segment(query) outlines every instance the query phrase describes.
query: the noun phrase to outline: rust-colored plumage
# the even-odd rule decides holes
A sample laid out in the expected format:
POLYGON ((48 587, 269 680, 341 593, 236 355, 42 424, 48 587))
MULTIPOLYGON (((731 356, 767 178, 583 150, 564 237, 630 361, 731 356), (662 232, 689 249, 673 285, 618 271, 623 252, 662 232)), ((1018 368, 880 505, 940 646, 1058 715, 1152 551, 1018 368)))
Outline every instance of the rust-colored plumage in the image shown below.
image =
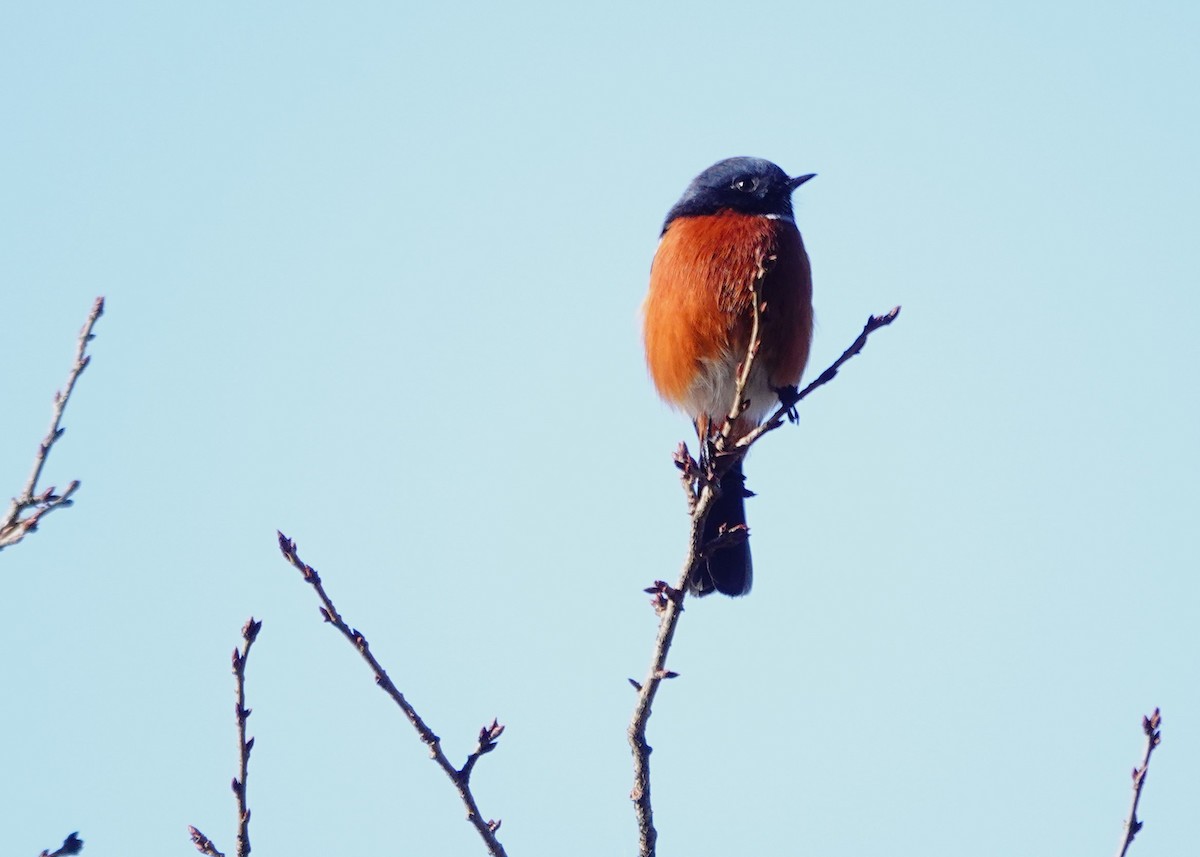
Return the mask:
MULTIPOLYGON (((798 384, 809 355, 813 321, 811 272, 803 241, 792 217, 791 192, 811 176, 790 179, 775 165, 759 159, 737 158, 720 162, 696 178, 668 216, 651 271, 649 291, 644 306, 644 338, 648 368, 661 397, 690 415, 703 435, 720 428, 734 403, 738 367, 746 358, 753 322, 753 285, 761 269, 766 270, 761 289, 764 307, 760 317, 761 346, 745 393, 749 404, 734 431, 741 434, 762 420, 778 401, 778 389, 798 384)), ((690 586, 700 596, 715 590, 732 596, 748 593, 752 579, 749 545, 745 542, 714 553, 690 586)), ((721 494, 711 512, 704 533, 707 542, 729 527, 745 525, 743 478, 740 461, 722 479, 721 494)))
POLYGON ((762 373, 758 384, 751 383, 749 412, 755 424, 778 398, 772 389, 797 384, 807 361, 812 330, 811 277, 808 259, 799 233, 791 222, 726 210, 711 216, 676 219, 665 231, 653 264, 645 307, 644 339, 649 370, 661 397, 698 419, 705 418, 719 426, 733 404, 733 386, 737 364, 745 360, 752 326, 752 288, 761 264, 770 266, 762 288, 766 310, 760 319, 762 346, 756 362, 762 373))

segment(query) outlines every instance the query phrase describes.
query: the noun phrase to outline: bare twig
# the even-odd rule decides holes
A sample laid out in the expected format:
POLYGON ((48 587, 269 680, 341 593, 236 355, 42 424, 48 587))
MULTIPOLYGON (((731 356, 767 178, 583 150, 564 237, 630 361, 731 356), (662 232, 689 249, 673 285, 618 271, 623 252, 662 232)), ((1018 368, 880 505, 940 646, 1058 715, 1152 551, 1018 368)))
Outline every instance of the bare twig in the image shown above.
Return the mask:
MULTIPOLYGON (((653 650, 651 664, 644 682, 629 680, 639 694, 627 733, 633 753, 634 767, 634 785, 631 793, 638 825, 640 854, 644 857, 653 857, 656 852, 657 831, 654 827, 650 788, 650 770, 649 759, 652 749, 646 738, 646 731, 654 699, 662 680, 675 678, 678 674, 666 668, 666 661, 681 614, 689 577, 705 558, 704 523, 717 496, 716 489, 719 479, 713 475, 718 461, 710 459, 703 464, 704 476, 698 475, 689 490, 696 499, 692 508, 692 522, 688 551, 676 587, 660 581, 645 591, 652 594, 651 602, 661 619, 653 650)), ((681 444, 680 454, 686 459, 686 467, 698 471, 701 467, 687 453, 686 446, 681 444)), ((723 432, 717 441, 718 451, 729 435, 723 432)), ((725 430, 730 429, 731 423, 726 423, 725 430)))
POLYGON ((54 485, 38 492, 38 483, 52 447, 66 430, 60 425, 68 401, 79 377, 92 359, 86 353, 87 345, 94 336, 92 331, 104 308, 104 297, 97 297, 78 338, 75 358, 64 388, 55 394, 51 425, 36 454, 32 470, 21 493, 13 499, 5 518, 0 523, 0 550, 18 543, 27 535, 35 531, 43 517, 52 511, 72 505, 72 496, 80 486, 79 480, 73 480, 62 494, 57 494, 54 485))
POLYGON ((631 797, 634 803, 639 835, 639 852, 642 857, 653 857, 656 852, 657 832, 653 822, 650 775, 650 754, 653 748, 647 743, 646 732, 655 696, 662 681, 678 674, 666 669, 666 661, 681 614, 689 575, 702 559, 703 522, 716 496, 711 487, 705 487, 695 507, 689 549, 678 584, 673 587, 660 580, 648 591, 653 594, 651 601, 660 617, 659 629, 654 645, 651 664, 644 682, 628 679, 639 695, 627 733, 633 754, 634 782, 631 797))
POLYGON ((1160 728, 1162 721, 1160 709, 1156 708, 1151 716, 1143 717, 1142 727, 1146 738, 1146 744, 1140 765, 1132 770, 1133 794, 1129 812, 1125 821, 1120 845, 1116 853, 1117 857, 1125 857, 1130 846, 1143 825, 1137 816, 1137 809, 1146 778, 1152 752, 1161 742, 1160 728))
POLYGON ((247 782, 249 758, 254 744, 254 737, 246 738, 246 723, 252 711, 245 706, 245 670, 249 652, 262 626, 262 622, 251 617, 242 628, 243 644, 241 650, 235 649, 232 656, 232 664, 235 677, 237 703, 235 713, 237 724, 239 752, 239 770, 231 785, 237 801, 238 830, 236 841, 236 857, 247 857, 252 852, 249 837, 249 825, 251 813, 247 805, 247 782))
POLYGON ((367 640, 358 630, 350 627, 343 619, 326 592, 317 571, 298 557, 296 543, 280 532, 278 536, 279 547, 285 559, 300 572, 306 582, 312 586, 322 604, 320 611, 325 621, 333 625, 356 649, 374 672, 376 684, 387 693, 402 711, 418 734, 421 741, 429 747, 431 757, 453 783, 467 811, 467 820, 475 827, 492 857, 506 857, 506 852, 496 836, 502 821, 483 819, 470 786, 470 778, 478 758, 493 750, 504 729, 496 720, 481 729, 477 746, 460 768, 455 768, 445 755, 439 739, 395 685, 371 651, 367 640))
POLYGON ((194 826, 189 826, 189 833, 192 841, 199 852, 207 857, 225 857, 225 855, 216 848, 213 842, 194 826))
POLYGON ((766 269, 763 265, 751 286, 753 293, 753 323, 746 358, 739 371, 733 401, 720 434, 711 444, 708 438, 700 438, 701 462, 695 462, 682 442, 675 454, 676 465, 681 471, 692 517, 692 524, 688 550, 677 586, 672 587, 660 580, 647 592, 653 593, 652 603, 661 619, 647 676, 641 684, 630 679, 639 694, 627 733, 632 750, 634 765, 634 785, 631 793, 638 825, 640 854, 644 857, 653 857, 656 852, 657 831, 654 825, 651 797, 649 756, 652 750, 646 739, 646 731, 654 699, 662 681, 678 674, 666 669, 666 661, 681 614, 689 577, 704 559, 703 532, 708 513, 716 499, 721 472, 745 452, 735 453, 731 458, 725 451, 737 420, 746 409, 745 392, 760 345, 761 289, 766 269))
POLYGON ((83 848, 83 840, 78 838, 78 832, 73 832, 65 839, 60 848, 52 852, 44 849, 38 857, 70 857, 70 855, 77 855, 81 853, 83 848))
MULTIPOLYGON (((753 282, 752 327, 746 357, 739 368, 734 397, 722 429, 714 439, 700 438, 701 453, 698 462, 681 442, 673 457, 680 472, 692 519, 687 555, 676 587, 659 580, 647 590, 660 621, 647 676, 643 682, 628 679, 639 695, 627 733, 632 750, 634 765, 634 785, 631 793, 639 832, 640 857, 655 857, 657 832, 654 826, 651 798, 649 757, 652 750, 645 736, 654 698, 662 681, 678 674, 666 669, 666 662, 680 616, 689 579, 713 545, 705 545, 703 537, 706 519, 716 498, 721 475, 747 452, 752 444, 768 432, 780 427, 786 418, 794 415, 796 405, 819 387, 833 380, 841 366, 862 350, 871 333, 893 322, 901 310, 898 306, 883 315, 870 317, 859 336, 841 356, 802 391, 782 390, 778 409, 759 426, 743 434, 735 434, 735 424, 749 406, 745 394, 761 344, 761 314, 770 310, 762 301, 762 286, 769 260, 765 260, 753 282)), ((744 532, 728 534, 730 538, 745 538, 744 532)))
POLYGON ((786 418, 794 418, 796 405, 817 389, 834 379, 843 365, 862 351, 872 333, 891 324, 898 316, 901 310, 899 305, 881 315, 873 315, 869 317, 858 337, 835 361, 801 391, 793 393, 786 391, 781 395, 781 403, 774 413, 756 428, 738 440, 737 446, 747 448, 766 433, 780 427, 786 418))
MULTIPOLYGON (((236 799, 238 822, 236 840, 236 857, 247 857, 252 852, 249 837, 249 825, 251 813, 248 808, 246 787, 250 754, 254 745, 254 738, 246 738, 246 722, 253 711, 245 706, 245 671, 249 653, 262 627, 262 622, 251 617, 244 625, 242 631, 243 643, 241 649, 235 648, 232 655, 232 667, 235 678, 235 691, 236 695, 235 718, 237 726, 239 753, 239 770, 230 785, 236 799)), ((224 857, 212 841, 194 826, 189 826, 189 834, 198 851, 210 857, 224 857)))

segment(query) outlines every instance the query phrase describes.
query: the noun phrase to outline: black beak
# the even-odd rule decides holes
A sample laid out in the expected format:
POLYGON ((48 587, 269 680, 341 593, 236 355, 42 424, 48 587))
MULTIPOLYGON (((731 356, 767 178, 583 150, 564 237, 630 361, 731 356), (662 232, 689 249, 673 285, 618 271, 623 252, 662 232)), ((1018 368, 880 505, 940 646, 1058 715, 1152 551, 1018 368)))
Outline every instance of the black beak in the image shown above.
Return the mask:
POLYGON ((816 176, 816 174, 808 174, 789 179, 788 183, 789 189, 793 191, 803 184, 816 176))

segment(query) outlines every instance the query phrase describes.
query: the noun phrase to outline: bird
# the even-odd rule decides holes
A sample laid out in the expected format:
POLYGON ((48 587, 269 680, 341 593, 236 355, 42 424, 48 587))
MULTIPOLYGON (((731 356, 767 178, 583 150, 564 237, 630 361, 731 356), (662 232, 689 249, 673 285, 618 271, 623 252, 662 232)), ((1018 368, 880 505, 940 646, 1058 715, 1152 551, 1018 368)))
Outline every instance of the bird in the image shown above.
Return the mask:
MULTIPOLYGON (((694 178, 666 216, 651 267, 648 292, 643 305, 643 337, 648 370, 660 397, 692 418, 702 445, 717 436, 733 404, 739 368, 746 359, 753 325, 754 283, 762 270, 759 330, 760 347, 744 394, 748 404, 732 428, 733 441, 755 428, 780 401, 780 392, 797 386, 809 357, 813 326, 811 265, 793 213, 792 193, 816 174, 791 177, 773 161, 752 157, 734 157, 716 162, 694 178)), ((744 537, 710 552, 689 574, 688 591, 701 597, 716 592, 731 596, 746 595, 752 587, 753 573, 749 542, 744 537)), ((703 531, 704 545, 736 527, 746 529, 744 472, 739 457, 720 478, 718 496, 712 506, 703 531)))

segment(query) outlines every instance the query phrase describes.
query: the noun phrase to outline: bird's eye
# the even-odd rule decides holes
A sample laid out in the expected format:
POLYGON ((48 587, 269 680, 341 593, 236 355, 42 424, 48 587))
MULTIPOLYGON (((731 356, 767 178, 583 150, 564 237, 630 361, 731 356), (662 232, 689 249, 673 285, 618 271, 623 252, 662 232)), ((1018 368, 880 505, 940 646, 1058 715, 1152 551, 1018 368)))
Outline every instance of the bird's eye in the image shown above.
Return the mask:
POLYGON ((758 185, 757 179, 750 177, 740 177, 733 180, 731 187, 736 190, 747 193, 753 192, 757 189, 758 185))

